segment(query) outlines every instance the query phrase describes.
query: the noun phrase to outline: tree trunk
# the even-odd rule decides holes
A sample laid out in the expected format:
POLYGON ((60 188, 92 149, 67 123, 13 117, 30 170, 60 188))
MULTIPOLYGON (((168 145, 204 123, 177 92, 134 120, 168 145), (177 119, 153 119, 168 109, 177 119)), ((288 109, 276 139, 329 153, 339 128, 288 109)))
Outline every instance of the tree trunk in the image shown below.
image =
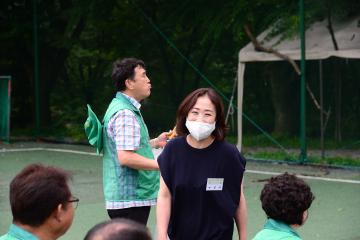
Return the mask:
POLYGON ((292 81, 294 77, 294 73, 284 66, 284 63, 270 63, 267 70, 272 93, 270 97, 271 97, 272 103, 275 110, 274 117, 274 127, 273 132, 280 135, 290 135, 295 133, 294 123, 295 119, 294 109, 296 109, 294 100, 296 99, 294 92, 292 90, 292 81))
POLYGON ((341 115, 342 87, 341 77, 342 67, 342 61, 339 59, 334 59, 335 66, 333 68, 335 79, 335 85, 334 83, 335 89, 335 135, 335 139, 338 143, 342 141, 341 122, 341 115))

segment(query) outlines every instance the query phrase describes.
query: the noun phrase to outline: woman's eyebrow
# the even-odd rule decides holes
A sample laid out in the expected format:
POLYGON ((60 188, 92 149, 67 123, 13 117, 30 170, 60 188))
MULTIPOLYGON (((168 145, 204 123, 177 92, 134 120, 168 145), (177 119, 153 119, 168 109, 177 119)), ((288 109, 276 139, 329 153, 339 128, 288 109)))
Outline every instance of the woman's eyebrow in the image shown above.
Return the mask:
POLYGON ((214 111, 210 109, 205 109, 205 112, 209 112, 213 113, 214 111))

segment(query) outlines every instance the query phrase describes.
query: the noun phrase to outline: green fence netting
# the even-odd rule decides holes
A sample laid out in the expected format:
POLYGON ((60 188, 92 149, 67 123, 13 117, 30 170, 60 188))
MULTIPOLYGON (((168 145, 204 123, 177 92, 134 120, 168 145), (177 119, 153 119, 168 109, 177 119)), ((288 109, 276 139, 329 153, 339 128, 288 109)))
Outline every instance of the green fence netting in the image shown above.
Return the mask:
POLYGON ((9 141, 10 133, 10 110, 11 90, 11 77, 9 76, 0 76, 0 140, 7 141, 9 141))

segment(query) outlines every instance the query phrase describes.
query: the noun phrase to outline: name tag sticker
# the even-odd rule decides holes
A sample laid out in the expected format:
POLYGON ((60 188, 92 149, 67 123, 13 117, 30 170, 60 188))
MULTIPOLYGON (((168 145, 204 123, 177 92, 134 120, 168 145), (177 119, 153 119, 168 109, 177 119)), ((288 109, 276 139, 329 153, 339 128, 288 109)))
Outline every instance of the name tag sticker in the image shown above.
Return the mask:
POLYGON ((208 178, 207 180, 206 191, 222 191, 223 187, 224 178, 208 178))

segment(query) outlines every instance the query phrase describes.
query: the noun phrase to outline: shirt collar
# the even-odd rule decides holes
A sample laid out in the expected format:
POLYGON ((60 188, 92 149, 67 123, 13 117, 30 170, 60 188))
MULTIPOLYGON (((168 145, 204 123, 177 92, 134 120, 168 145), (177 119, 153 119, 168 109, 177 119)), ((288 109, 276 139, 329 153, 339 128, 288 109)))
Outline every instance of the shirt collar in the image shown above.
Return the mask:
POLYGON ((264 228, 274 230, 290 233, 291 235, 296 236, 300 238, 299 234, 291 227, 287 224, 280 221, 277 221, 273 219, 269 218, 266 223, 265 222, 264 228))
POLYGON ((14 224, 11 224, 8 234, 16 238, 16 239, 25 240, 39 240, 36 236, 27 231, 20 227, 14 224))
POLYGON ((119 93, 120 94, 124 96, 125 98, 129 100, 132 105, 133 105, 138 109, 140 109, 141 105, 137 100, 129 96, 122 92, 117 92, 116 96, 117 94, 117 97, 119 93))

